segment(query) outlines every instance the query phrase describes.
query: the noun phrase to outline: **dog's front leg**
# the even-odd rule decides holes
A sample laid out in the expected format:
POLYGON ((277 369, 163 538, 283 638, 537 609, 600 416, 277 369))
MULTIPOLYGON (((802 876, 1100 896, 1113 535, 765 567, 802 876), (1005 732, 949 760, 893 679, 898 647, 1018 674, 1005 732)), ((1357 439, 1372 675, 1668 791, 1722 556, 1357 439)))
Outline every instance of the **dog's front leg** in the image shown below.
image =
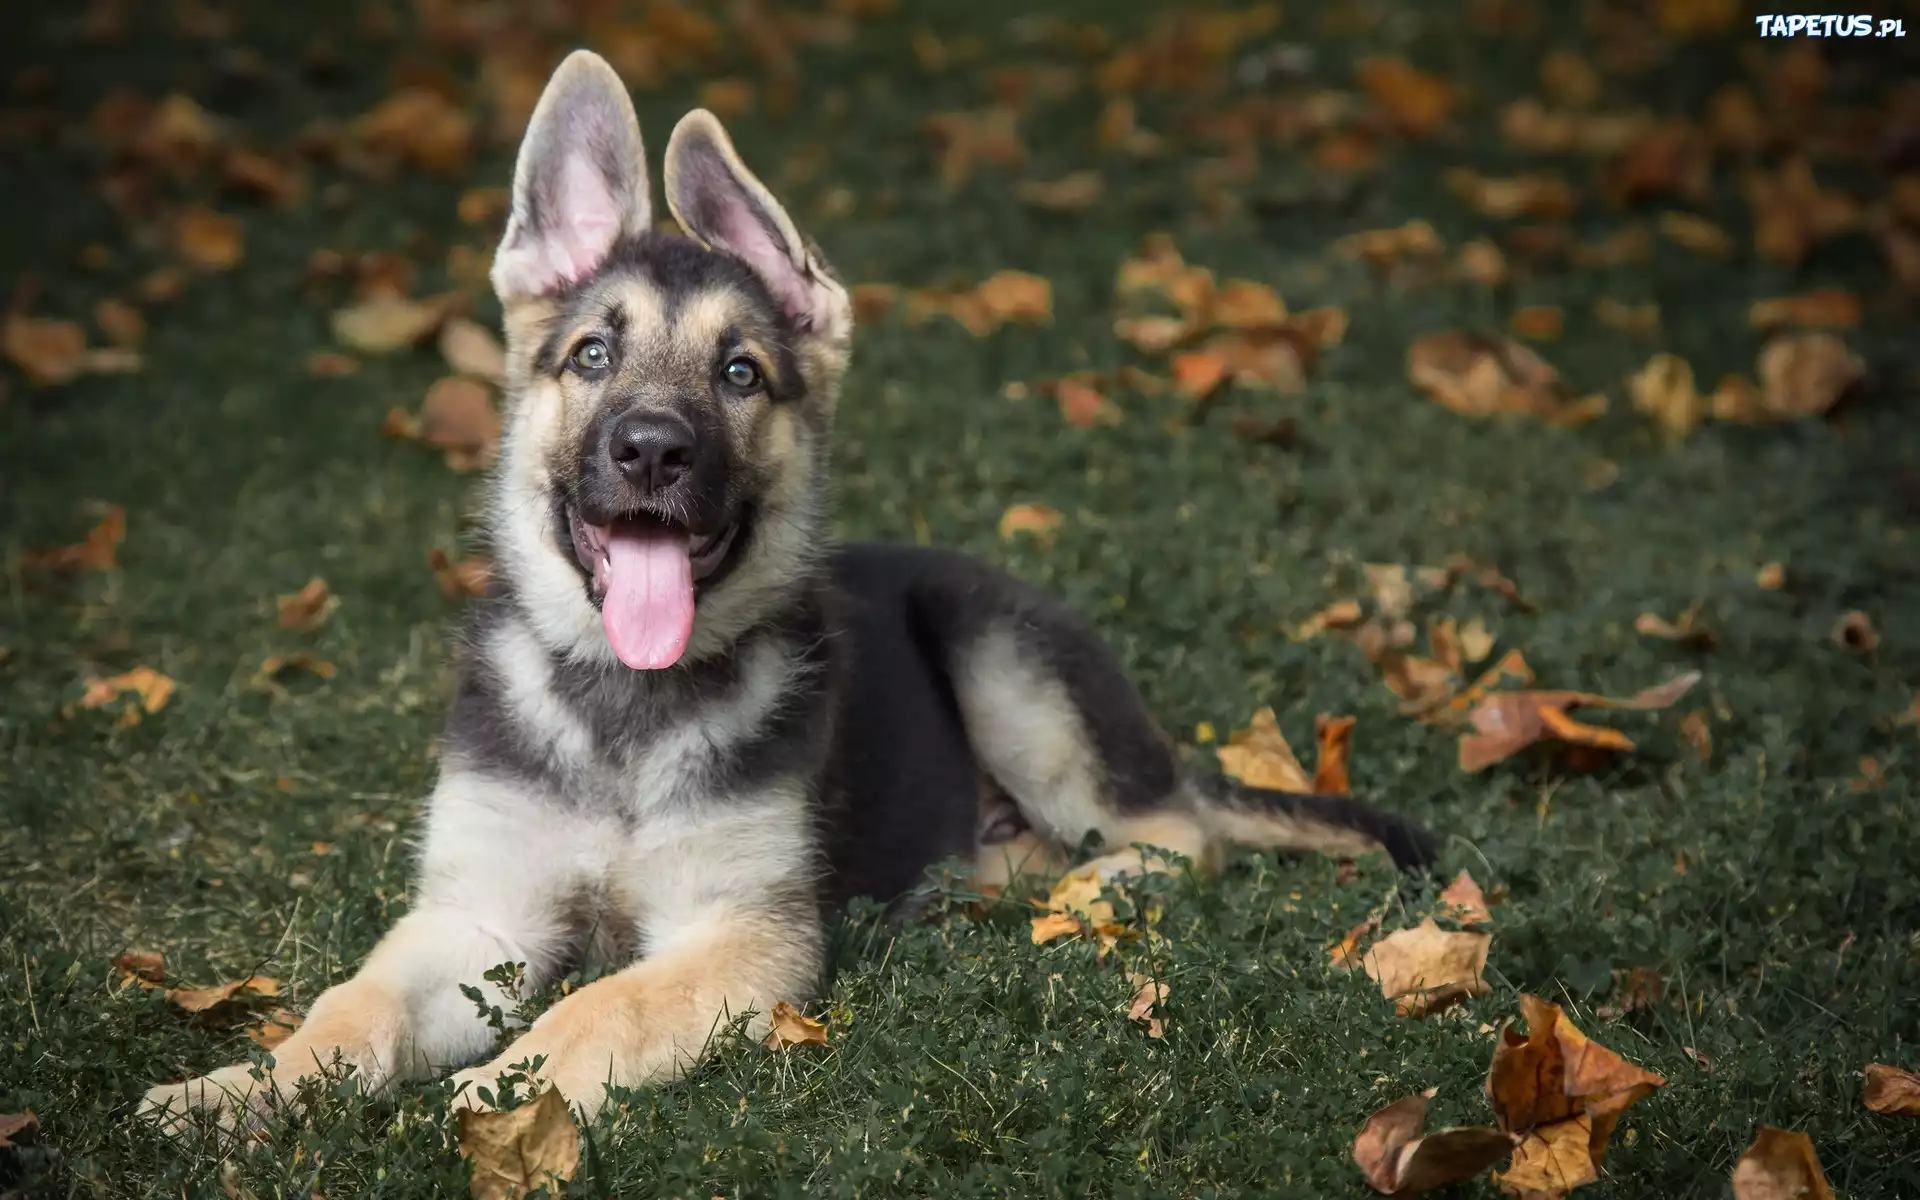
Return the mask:
POLYGON ((632 1087, 668 1081, 700 1058, 712 1037, 736 1017, 753 1011, 749 1032, 756 1037, 768 1026, 767 1014, 776 1001, 803 1001, 817 985, 822 942, 817 914, 807 905, 802 912, 713 913, 690 925, 643 960, 572 993, 546 1012, 498 1060, 454 1075, 455 1086, 465 1085, 454 1101, 456 1107, 489 1108, 477 1091, 497 1087, 497 1078, 518 1063, 544 1058, 533 1078, 536 1087, 550 1084, 590 1120, 606 1101, 605 1085, 632 1087))

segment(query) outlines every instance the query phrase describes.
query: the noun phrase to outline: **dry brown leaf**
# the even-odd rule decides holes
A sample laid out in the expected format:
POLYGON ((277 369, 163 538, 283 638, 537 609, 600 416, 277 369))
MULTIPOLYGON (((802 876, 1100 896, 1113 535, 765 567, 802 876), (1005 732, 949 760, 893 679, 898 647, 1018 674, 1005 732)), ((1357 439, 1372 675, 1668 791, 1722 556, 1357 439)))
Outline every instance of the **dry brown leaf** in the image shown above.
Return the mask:
POLYGON ((1637 616, 1634 626, 1636 632, 1644 636, 1687 643, 1697 649, 1711 649, 1716 643, 1716 636, 1700 619, 1701 605, 1697 603, 1683 612, 1677 620, 1670 621, 1652 612, 1643 612, 1637 616))
POLYGON ((1223 771, 1247 786, 1303 794, 1314 792, 1313 780, 1298 760, 1280 729, 1272 707, 1263 707, 1254 714, 1247 729, 1233 732, 1227 745, 1217 747, 1216 752, 1223 771))
POLYGON ((337 669, 334 664, 309 652, 299 652, 286 656, 275 655, 265 658, 255 675, 256 681, 269 682, 286 672, 293 670, 304 670, 322 679, 333 679, 337 669))
POLYGON ((850 299, 857 324, 864 325, 876 323, 882 320, 890 313, 900 297, 901 291, 898 285, 880 282, 871 282, 855 285, 850 291, 850 299))
POLYGON ((1491 288, 1500 286, 1508 280, 1510 273, 1505 254, 1494 241, 1480 237, 1462 247, 1455 267, 1462 277, 1482 287, 1491 288))
POLYGON ((1513 1139, 1498 1130, 1482 1127, 1454 1127, 1423 1134, 1429 1102, 1436 1088, 1387 1105, 1370 1117, 1356 1138, 1352 1155, 1370 1186, 1385 1196, 1410 1196, 1472 1178, 1513 1153, 1513 1139))
POLYGON ((1105 182, 1103 174, 1097 170, 1082 170, 1048 181, 1031 180, 1021 183, 1016 189, 1017 197, 1031 206, 1049 211, 1064 213, 1079 213, 1087 211, 1097 204, 1104 192, 1105 182))
POLYGON ((38 1131, 38 1117, 31 1111, 18 1114, 0 1114, 0 1149, 11 1148, 16 1144, 13 1139, 38 1131))
POLYGON ((1732 1186, 1735 1200, 1833 1200, 1834 1194, 1824 1175, 1810 1139, 1806 1134, 1763 1125, 1757 1131, 1754 1141, 1737 1162, 1732 1174, 1732 1186))
POLYGON ((1306 640, 1328 631, 1343 633, 1352 632, 1363 623, 1364 610, 1358 601, 1343 600, 1334 602, 1308 618, 1290 631, 1294 640, 1306 640))
POLYGON ((145 318, 138 308, 120 299, 108 297, 97 302, 93 311, 94 320, 109 342, 117 346, 129 348, 136 347, 144 341, 147 330, 145 318))
POLYGON ((772 1050, 785 1049, 804 1044, 827 1045, 829 1041, 826 1023, 805 1017, 791 1002, 782 1001, 775 1004, 771 1012, 771 1025, 765 1041, 766 1048, 772 1050))
POLYGON ((228 152, 220 166, 222 188, 227 194, 284 208, 297 204, 306 192, 306 178, 295 166, 274 157, 249 150, 233 149, 228 152))
POLYGON ((470 1193, 473 1200, 507 1200, 545 1186, 554 1195, 554 1180, 570 1180, 578 1168, 580 1153, 579 1136, 567 1101, 557 1089, 550 1088, 535 1099, 509 1111, 482 1112, 464 1108, 459 1113, 458 1150, 473 1163, 470 1193))
POLYGON ((175 220, 173 234, 175 251, 190 265, 202 270, 221 271, 230 269, 240 262, 244 253, 244 237, 242 227, 237 219, 205 208, 196 207, 181 213, 175 220))
POLYGON ((1352 928, 1336 943, 1328 948, 1333 967, 1342 971, 1350 971, 1361 966, 1362 959, 1359 949, 1360 942, 1378 931, 1382 919, 1377 913, 1352 928))
POLYGON ((1396 1012, 1403 1016, 1425 1017, 1470 997, 1487 994, 1491 989, 1483 978, 1491 936, 1483 933, 1445 931, 1430 917, 1412 929, 1402 929, 1384 937, 1367 949, 1361 963, 1368 976, 1378 982, 1385 997, 1396 1001, 1396 1012))
POLYGON ((1591 1122, 1584 1139, 1592 1167, 1602 1166, 1611 1132, 1628 1106, 1666 1084, 1665 1078, 1633 1065, 1587 1037, 1555 1006, 1531 995, 1521 995, 1521 1013, 1529 1032, 1521 1036, 1510 1023, 1503 1029, 1493 1055, 1487 1087, 1498 1125, 1508 1133, 1523 1133, 1579 1118, 1591 1122))
POLYGON ((123 507, 115 505, 106 509, 101 518, 89 531, 81 543, 52 549, 27 551, 21 558, 24 566, 70 570, 112 570, 117 564, 117 549, 126 536, 126 517, 123 507))
POLYGON ((1577 109, 1591 107, 1599 98, 1602 87, 1602 76, 1590 63, 1571 51, 1557 49, 1548 53, 1541 61, 1538 74, 1541 90, 1556 104, 1577 109))
POLYGON ((1578 208, 1578 194, 1565 180, 1550 175, 1526 174, 1510 177, 1485 177, 1468 168, 1453 168, 1446 172, 1444 181, 1451 191, 1482 215, 1499 219, 1527 216, 1550 219, 1570 216, 1578 208))
POLYGON ((1717 225, 1696 215, 1677 211, 1669 211, 1661 214, 1658 224, 1662 235, 1678 246, 1708 257, 1723 259, 1731 257, 1736 247, 1731 237, 1717 225))
POLYGON ((1127 1012, 1129 1019, 1145 1023, 1148 1038, 1159 1039, 1164 1036, 1164 1016, 1154 1014, 1154 1010, 1165 1003, 1168 992, 1168 986, 1143 973, 1129 972, 1128 982, 1137 988, 1130 1000, 1127 1012))
POLYGON ((1345 257, 1360 259, 1377 268, 1385 268, 1405 260, 1437 258, 1445 252, 1444 244, 1431 224, 1422 220, 1413 220, 1399 227, 1365 230, 1342 237, 1334 243, 1334 251, 1345 257))
POLYGON ((283 1043, 298 1029, 302 1019, 299 1015, 281 1006, 266 1014, 245 1030, 247 1036, 263 1049, 271 1050, 283 1043))
POLYGON ((1634 749, 1632 741, 1615 729, 1579 723, 1566 714, 1575 707, 1591 707, 1649 711, 1669 707, 1697 683, 1701 673, 1693 670, 1622 700, 1573 691, 1531 691, 1493 692, 1481 698, 1468 715, 1474 731, 1462 735, 1459 746, 1460 769, 1473 773, 1491 766, 1536 743, 1549 740, 1603 750, 1621 751, 1634 749))
POLYGON ((465 169, 472 151, 475 129, 474 116, 432 87, 413 86, 402 89, 353 121, 350 135, 368 154, 450 176, 465 169))
POLYGON ((1865 1107, 1874 1112, 1886 1115, 1920 1117, 1920 1074, 1886 1064, 1876 1063, 1865 1067, 1865 1084, 1862 1100, 1865 1107))
POLYGON ((1848 329, 1859 324, 1862 316, 1862 304, 1854 293, 1841 289, 1820 289, 1798 295, 1757 301, 1749 309, 1749 323, 1759 330, 1785 325, 1818 326, 1848 329))
POLYGON ((1426 335, 1410 345, 1406 359, 1409 379, 1437 402, 1464 416, 1484 418, 1502 414, 1530 414, 1555 424, 1578 425, 1592 419, 1604 410, 1604 399, 1596 397, 1572 403, 1557 371, 1529 349, 1514 341, 1456 331, 1426 335))
POLYGON ((456 317, 446 320, 440 331, 438 348, 449 368, 457 374, 470 376, 497 386, 504 386, 506 370, 504 349, 493 332, 468 318, 456 317))
POLYGON ((1830 637, 1836 646, 1854 653, 1870 653, 1877 649, 1879 638, 1874 623, 1869 615, 1859 610, 1850 610, 1838 617, 1830 637))
POLYGON ((175 681, 149 667, 138 666, 129 671, 105 678, 91 677, 86 680, 85 689, 79 704, 81 708, 96 709, 105 706, 124 694, 131 694, 138 703, 123 710, 120 723, 125 726, 137 723, 143 713, 149 715, 157 712, 167 704, 176 688, 175 681))
POLYGON ((1691 365, 1677 355, 1663 352, 1656 355, 1638 372, 1628 380, 1628 388, 1634 408, 1653 417, 1669 438, 1683 440, 1705 420, 1708 410, 1707 401, 1697 390, 1691 365))
POLYGON ((919 323, 936 314, 951 316, 976 337, 984 337, 1007 322, 1046 325, 1052 322, 1052 291, 1050 282, 1042 277, 1021 271, 1001 270, 971 289, 957 292, 923 289, 912 292, 908 299, 909 320, 919 323))
MULTIPOLYGON (((1183 318, 1161 315, 1118 317, 1114 323, 1114 335, 1144 353, 1155 355, 1165 353, 1194 335, 1199 330, 1194 324, 1183 318)), ((1178 357, 1175 361, 1177 375, 1178 357)))
POLYGON ((1460 923, 1468 925, 1490 923, 1492 919, 1484 893, 1478 884, 1465 869, 1440 893, 1439 899, 1445 907, 1441 915, 1450 915, 1460 923))
POLYGON ((1403 59, 1375 57, 1361 60, 1356 67, 1356 78, 1361 87, 1401 132, 1417 137, 1431 133, 1445 121, 1454 102, 1453 89, 1444 79, 1417 69, 1403 59))
POLYGON ((1286 305, 1275 289, 1268 285, 1246 279, 1228 279, 1214 294, 1209 315, 1216 325, 1239 327, 1274 325, 1286 321, 1288 315, 1286 305))
POLYGON ((1866 375, 1865 365, 1838 336, 1823 332, 1785 334, 1769 341, 1763 348, 1756 363, 1762 411, 1771 419, 1788 420, 1824 414, 1866 375))
POLYGON ((367 353, 388 353, 420 343, 434 334, 448 317, 456 299, 450 294, 421 300, 384 295, 336 310, 331 314, 330 325, 334 338, 352 349, 367 353))
POLYGON ((39 385, 64 384, 76 378, 85 370, 86 341, 84 332, 76 322, 7 314, 1 332, 6 356, 25 373, 30 382, 39 385))
POLYGON ((1464 674, 1465 662, 1460 642, 1458 622, 1452 617, 1430 620, 1427 633, 1428 641, 1435 661, 1449 673, 1456 676, 1464 674))
POLYGON ((1748 176, 1745 185, 1754 223, 1756 250, 1764 257, 1789 267, 1798 265, 1812 245, 1858 226, 1860 217, 1859 205, 1846 195, 1821 188, 1806 157, 1795 157, 1782 164, 1773 174, 1758 170, 1748 176))
POLYGON ((168 1003, 188 1014, 205 1014, 229 1004, 244 1004, 256 998, 270 998, 279 995, 279 981, 263 976, 251 976, 244 979, 232 981, 204 988, 182 988, 168 989, 165 997, 168 1003))
POLYGON ((1547 305, 1525 307, 1515 310, 1510 319, 1510 329, 1517 336, 1535 340, 1555 340, 1563 334, 1565 322, 1563 310, 1559 306, 1547 305))
POLYGON ((1316 767, 1311 786, 1313 792, 1321 794, 1345 795, 1351 792, 1349 769, 1352 729, 1356 722, 1355 717, 1318 714, 1315 719, 1317 750, 1316 767))
POLYGON ((1683 716, 1679 726, 1679 735, 1699 759, 1710 760, 1712 756, 1712 736, 1710 719, 1706 709, 1696 709, 1683 716))
POLYGON ((1063 936, 1069 936, 1079 933, 1081 926, 1080 919, 1072 914, 1051 912, 1031 919, 1031 944, 1039 945, 1063 936))
POLYGON ((1519 1135, 1508 1170, 1492 1177, 1505 1193, 1524 1199, 1564 1197, 1571 1189, 1598 1181, 1598 1170, 1590 1151, 1592 1132, 1590 1118, 1582 1115, 1528 1130, 1519 1135))
POLYGON ((358 359, 336 352, 318 351, 309 355, 306 361, 306 370, 309 375, 320 378, 338 378, 352 375, 358 371, 361 365, 358 359))
POLYGON ((1624 973, 1618 970, 1613 971, 1616 989, 1614 998, 1595 1008, 1595 1016, 1603 1019, 1613 1019, 1651 1008, 1665 996, 1666 982, 1657 970, 1639 965, 1624 973))
POLYGON ((492 391, 487 385, 476 380, 456 376, 440 379, 428 389, 419 417, 419 439, 446 451, 447 464, 457 470, 470 470, 490 464, 497 453, 501 420, 493 405, 492 391))
POLYGON ((316 576, 295 593, 280 595, 276 601, 280 627, 302 632, 319 630, 339 607, 340 599, 332 594, 324 579, 316 576))
POLYGON ((1026 151, 1018 130, 1019 115, 1016 110, 1002 106, 974 112, 951 112, 932 115, 923 122, 923 128, 939 148, 941 183, 948 189, 956 188, 968 179, 977 165, 984 164, 1017 167, 1025 161, 1026 151))
POLYGON ((1653 302, 1631 305, 1604 297, 1594 303, 1594 316, 1600 323, 1620 332, 1638 336, 1652 336, 1659 331, 1661 324, 1661 314, 1659 305, 1653 302))
POLYGON ((998 526, 1000 538, 1009 540, 1020 534, 1028 534, 1043 538, 1057 530, 1063 520, 1062 514, 1049 506, 1038 504, 1016 504, 1005 509, 998 526))
POLYGON ((429 560, 434 576, 448 599, 456 599, 484 595, 490 583, 492 568, 490 559, 477 556, 455 561, 443 550, 435 547, 430 553, 429 560))
POLYGON ((158 951, 131 949, 115 956, 111 964, 122 973, 121 986, 136 982, 149 985, 158 985, 164 982, 165 977, 163 955, 158 951))
POLYGON ((1062 380, 1056 390, 1058 406, 1063 419, 1077 428, 1083 429, 1119 425, 1124 421, 1124 414, 1119 408, 1092 386, 1073 380, 1062 380))
POLYGON ((1288 324, 1228 329, 1208 342, 1204 351, 1221 359, 1229 376, 1237 383, 1258 387, 1269 387, 1284 392, 1297 392, 1304 387, 1307 372, 1317 356, 1318 346, 1306 332, 1288 324))

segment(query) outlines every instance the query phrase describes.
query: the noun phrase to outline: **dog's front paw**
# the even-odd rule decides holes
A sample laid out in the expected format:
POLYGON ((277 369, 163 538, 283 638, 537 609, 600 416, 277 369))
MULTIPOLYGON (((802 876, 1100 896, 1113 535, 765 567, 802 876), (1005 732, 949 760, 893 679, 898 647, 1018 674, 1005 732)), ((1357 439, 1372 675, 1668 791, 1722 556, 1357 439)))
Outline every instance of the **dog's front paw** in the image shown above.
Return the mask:
POLYGON ((250 1064, 236 1064, 181 1082, 154 1086, 146 1092, 137 1110, 137 1116, 159 1126, 165 1132, 178 1137, 193 1127, 192 1116, 197 1113, 213 1113, 222 1129, 236 1128, 243 1117, 251 1119, 263 1103, 266 1084, 254 1078, 250 1064))

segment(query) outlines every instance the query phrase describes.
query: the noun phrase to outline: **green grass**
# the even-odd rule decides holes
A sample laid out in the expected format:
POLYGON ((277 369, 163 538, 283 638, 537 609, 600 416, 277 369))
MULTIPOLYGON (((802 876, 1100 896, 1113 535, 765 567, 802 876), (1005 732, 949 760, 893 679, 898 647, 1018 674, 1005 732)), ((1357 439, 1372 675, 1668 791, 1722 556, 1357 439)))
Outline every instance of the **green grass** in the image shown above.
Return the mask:
MULTIPOLYGON (((1863 1110, 1859 1069, 1874 1060, 1920 1069, 1920 822, 1912 799, 1917 730, 1895 722, 1920 680, 1913 500, 1899 474, 1918 452, 1911 329, 1866 238, 1827 242, 1798 269, 1663 250, 1646 268, 1542 272, 1498 294, 1441 281, 1384 283, 1327 252, 1339 234, 1425 217, 1455 246, 1500 224, 1467 211, 1438 181, 1450 163, 1514 170, 1495 118, 1548 45, 1592 52, 1576 22, 1505 40, 1471 35, 1454 6, 1407 4, 1373 35, 1319 45, 1315 86, 1347 86, 1349 56, 1386 49, 1473 85, 1449 135, 1397 150, 1348 204, 1290 203, 1317 184, 1301 149, 1268 147, 1243 216, 1204 213, 1185 182, 1197 143, 1149 164, 1101 161, 1088 134, 1100 102, 1090 88, 1039 105, 1025 124, 1034 178, 1104 165, 1109 197, 1081 218, 1028 210, 993 168, 946 194, 918 125, 927 112, 986 104, 991 67, 1060 59, 1013 36, 1017 5, 997 1, 872 21, 848 47, 807 50, 801 114, 840 94, 845 116, 737 120, 740 145, 851 280, 928 285, 1018 266, 1055 281, 1056 322, 973 339, 951 322, 863 330, 841 408, 840 532, 963 546, 1057 590, 1101 626, 1169 731, 1235 727, 1266 703, 1302 743, 1317 711, 1356 713, 1354 788, 1437 829, 1447 868, 1502 886, 1486 996, 1432 1021, 1403 1020, 1366 980, 1328 972, 1324 947, 1382 902, 1399 923, 1429 897, 1376 864, 1341 882, 1333 862, 1241 856, 1218 882, 1167 891, 1154 937, 1120 955, 1171 983, 1164 1041, 1125 1019, 1126 971, 1077 941, 1033 947, 1017 905, 974 911, 957 884, 923 922, 895 931, 862 914, 837 931, 830 1048, 780 1056, 732 1043, 681 1084, 639 1093, 588 1131, 580 1195, 1368 1195, 1347 1155, 1359 1122, 1386 1102, 1437 1084, 1435 1123, 1481 1122, 1490 1033, 1528 990, 1565 1005, 1590 1034, 1671 1081, 1624 1122, 1594 1197, 1719 1196, 1759 1122, 1808 1131, 1836 1188, 1852 1200, 1920 1195, 1920 1126, 1863 1110), (1405 719, 1353 647, 1288 640, 1281 628, 1359 588, 1359 562, 1437 562, 1456 552, 1499 563, 1539 608, 1530 614, 1468 589, 1440 607, 1484 618, 1553 685, 1625 693, 1697 666, 1706 679, 1685 705, 1713 712, 1711 760, 1684 752, 1673 713, 1622 720, 1642 750, 1593 775, 1568 774, 1532 757, 1462 776, 1448 736, 1405 719), (1345 306, 1353 329, 1296 398, 1239 390, 1203 423, 1170 434, 1178 400, 1121 394, 1126 424, 1087 433, 1065 426, 1049 401, 1002 399, 1003 382, 1135 360, 1110 332, 1114 267, 1152 229, 1169 229, 1192 260, 1277 285, 1292 304, 1345 306), (1751 300, 1825 284, 1854 288, 1868 303, 1854 342, 1876 372, 1864 396, 1831 420, 1761 428, 1710 426, 1673 448, 1625 404, 1620 380, 1660 345, 1689 357, 1704 382, 1752 365, 1751 300), (1515 304, 1564 303, 1569 333, 1543 349, 1580 391, 1609 390, 1614 410, 1581 430, 1464 421, 1416 394, 1401 370, 1408 340, 1445 327, 1500 328, 1515 304), (1700 604, 1720 643, 1707 655, 1635 635, 1633 617, 1700 604), (981 40, 979 60, 928 75, 908 47, 916 23, 981 40), (1660 339, 1634 341, 1587 316, 1598 295, 1663 305, 1660 339), (1615 974, 1643 966, 1669 980, 1669 1003, 1608 1021, 1615 974), (1051 546, 997 539, 1001 510, 1031 500, 1067 514, 1051 546), (1295 417, 1304 443, 1291 452, 1234 438, 1234 412, 1295 417), (1856 657, 1828 641, 1836 617, 1857 607, 1881 628, 1878 652, 1856 657), (781 164, 801 150, 823 156, 817 177, 789 187, 781 164), (1596 458, 1619 464, 1618 483, 1590 493, 1580 473, 1596 458), (1791 587, 1762 592, 1754 571, 1784 561, 1791 587), (830 188, 853 190, 852 215, 821 216, 830 188), (1855 790, 1863 755, 1879 762, 1881 786, 1855 790)), ((247 261, 154 311, 144 373, 36 391, 9 374, 0 412, 5 594, 0 616, 0 1110, 40 1114, 38 1143, 0 1154, 0 1187, 47 1195, 435 1196, 463 1188, 437 1088, 327 1100, 311 1122, 239 1148, 174 1147, 129 1119, 142 1088, 246 1054, 236 1027, 192 1027, 150 993, 113 988, 112 955, 151 946, 191 985, 262 971, 286 981, 296 1008, 347 974, 406 903, 408 832, 432 778, 454 612, 426 570, 428 548, 461 544, 477 480, 375 432, 390 405, 413 405, 440 368, 431 352, 372 360, 346 380, 306 376, 335 296, 299 284, 312 248, 405 250, 436 288, 462 187, 507 182, 509 148, 492 146, 462 180, 344 178, 350 204, 246 213, 247 261), (87 678, 139 663, 180 682, 169 706, 132 728, 71 706, 87 678), (18 565, 22 550, 78 540, 104 502, 127 508, 118 570, 66 579, 18 565), (273 600, 321 574, 344 603, 317 635, 279 630, 273 600), (272 695, 249 683, 263 656, 307 649, 340 668, 272 695)), ((218 91, 221 48, 164 34, 91 49, 59 40, 76 5, 9 4, 0 20, 8 62, 54 68, 53 108, 74 124, 111 85, 192 93, 272 147, 314 116, 350 117, 387 91, 393 61, 429 48, 362 36, 347 5, 296 13, 249 6, 236 36, 275 64, 276 84, 252 96, 218 91), (331 32, 355 70, 332 90, 300 84, 283 69, 317 31, 331 32)), ((41 313, 79 317, 161 260, 113 221, 90 186, 95 164, 72 139, 22 140, 1 149, 0 278, 38 275, 41 313), (104 272, 73 266, 92 240, 115 248, 104 272)), ((1711 86, 1738 76, 1751 25, 1612 88, 1607 102, 1695 115, 1711 86)), ((655 152, 696 86, 689 76, 638 98, 655 152)), ((1710 214, 1751 245, 1735 172, 1722 169, 1710 214)), ((1139 30, 1147 6, 1086 2, 1064 10, 1139 30)), ((1636 219, 1588 199, 1574 223, 1589 239, 1636 219)), ((1147 95, 1148 127, 1173 130, 1184 99, 1147 95)), ((1312 39, 1314 5, 1294 4, 1281 36, 1312 39)), ((1879 190, 1843 161, 1821 178, 1879 190)))

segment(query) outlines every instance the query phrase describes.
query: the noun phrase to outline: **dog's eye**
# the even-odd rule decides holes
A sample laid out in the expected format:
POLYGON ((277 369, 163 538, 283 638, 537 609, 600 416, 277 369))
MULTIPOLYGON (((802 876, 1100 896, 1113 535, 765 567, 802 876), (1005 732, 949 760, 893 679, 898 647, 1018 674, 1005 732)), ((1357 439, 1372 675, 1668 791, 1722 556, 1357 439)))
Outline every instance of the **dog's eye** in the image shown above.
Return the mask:
POLYGON ((596 372, 604 369, 610 365, 611 355, 607 345, 601 338, 591 337, 582 341, 575 349, 571 357, 571 362, 577 369, 587 372, 596 372))
POLYGON ((724 378, 732 386, 743 391, 755 389, 760 385, 762 377, 759 368, 750 358, 742 356, 729 360, 723 369, 724 378))

